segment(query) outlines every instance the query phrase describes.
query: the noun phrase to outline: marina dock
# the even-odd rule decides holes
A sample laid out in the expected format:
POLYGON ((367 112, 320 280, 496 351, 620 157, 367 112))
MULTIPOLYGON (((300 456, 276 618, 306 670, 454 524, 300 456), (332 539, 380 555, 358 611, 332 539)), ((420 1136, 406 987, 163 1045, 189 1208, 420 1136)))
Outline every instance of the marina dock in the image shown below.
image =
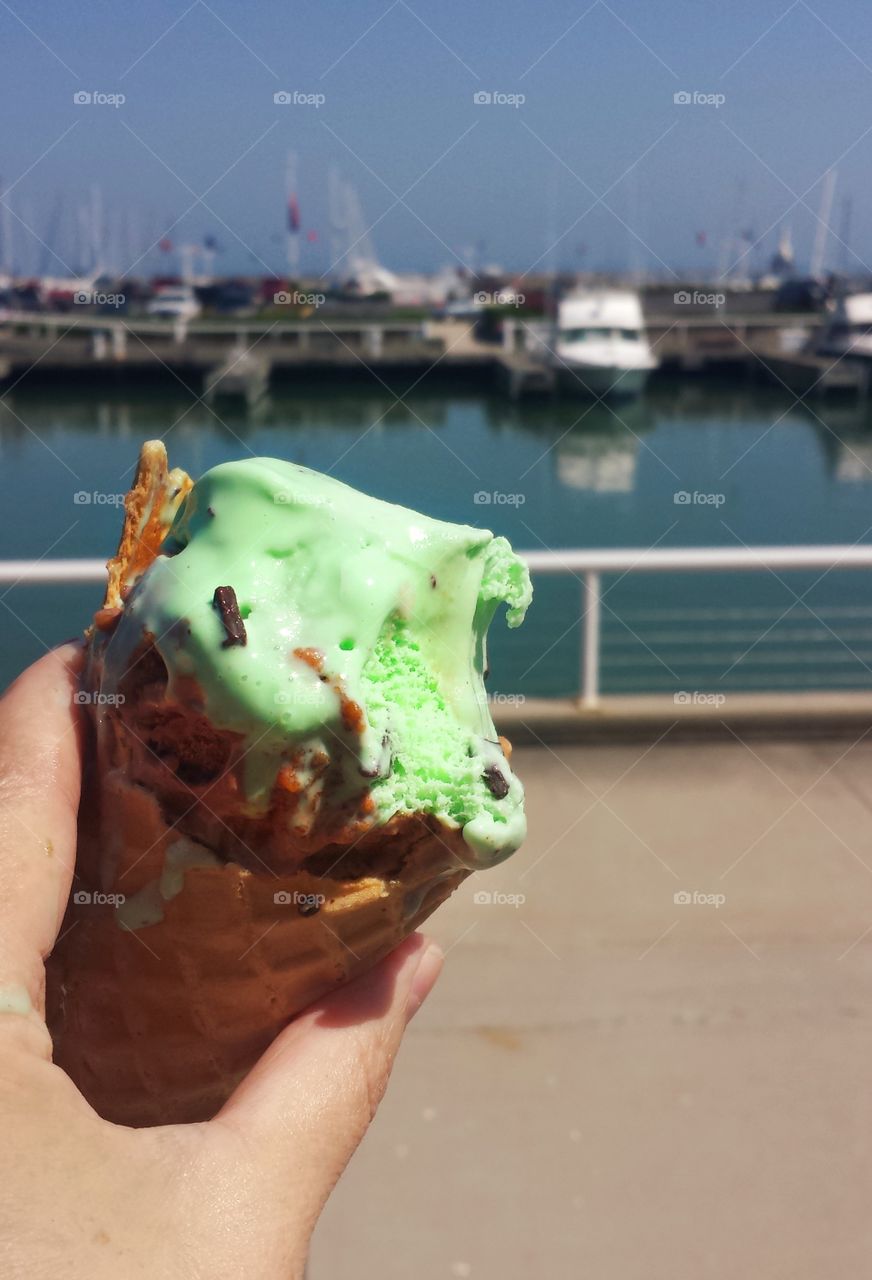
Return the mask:
MULTIPOLYGON (((171 320, 110 314, 66 314, 9 312, 0 324, 0 391, 23 379, 42 381, 85 378, 94 380, 173 379, 206 396, 239 395, 251 403, 278 381, 329 373, 377 380, 401 372, 443 378, 460 375, 473 377, 486 390, 498 389, 512 397, 554 394, 555 377, 542 360, 544 321, 504 316, 491 340, 483 340, 470 319, 345 318, 325 312, 300 321, 274 318, 171 320)), ((749 377, 787 386, 796 395, 836 393, 860 396, 868 394, 867 372, 855 362, 825 360, 797 351, 821 323, 818 315, 711 309, 700 315, 676 305, 670 313, 646 313, 646 329, 663 372, 694 375, 743 370, 749 377)))

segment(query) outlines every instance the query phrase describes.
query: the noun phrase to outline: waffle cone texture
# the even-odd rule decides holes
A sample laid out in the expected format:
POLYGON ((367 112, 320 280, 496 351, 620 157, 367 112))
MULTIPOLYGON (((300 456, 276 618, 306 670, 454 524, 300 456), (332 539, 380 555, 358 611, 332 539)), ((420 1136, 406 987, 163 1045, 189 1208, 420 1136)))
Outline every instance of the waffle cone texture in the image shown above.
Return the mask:
POLYGON ((468 874, 456 856, 458 832, 441 829, 430 819, 397 819, 377 836, 399 869, 391 877, 305 873, 275 875, 229 863, 186 870, 183 890, 162 905, 163 918, 138 930, 119 927, 117 906, 101 896, 123 895, 128 899, 154 875, 177 831, 166 823, 154 795, 128 783, 122 770, 98 768, 89 779, 84 802, 90 816, 80 824, 79 879, 71 901, 59 943, 48 962, 48 1012, 57 1061, 104 1118, 134 1126, 207 1119, 213 1115, 281 1029, 312 1001, 368 969, 418 926, 468 874))

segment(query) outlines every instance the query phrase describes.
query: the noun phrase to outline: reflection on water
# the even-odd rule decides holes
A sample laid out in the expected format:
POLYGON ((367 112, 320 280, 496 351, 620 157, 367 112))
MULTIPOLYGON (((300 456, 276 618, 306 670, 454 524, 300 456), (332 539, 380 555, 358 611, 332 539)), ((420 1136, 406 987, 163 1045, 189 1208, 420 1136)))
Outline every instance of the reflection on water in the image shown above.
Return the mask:
MULTIPOLYGON (((0 402, 0 485, 4 514, 1 554, 5 557, 108 556, 117 535, 118 513, 111 499, 127 488, 141 439, 165 436, 172 462, 196 474, 226 459, 265 452, 319 468, 386 499, 406 503, 438 517, 491 527, 521 548, 846 542, 869 539, 868 489, 872 473, 872 421, 866 405, 817 402, 807 409, 779 390, 686 380, 654 383, 643 400, 613 406, 566 400, 515 403, 462 386, 389 390, 366 383, 276 389, 255 408, 198 402, 182 390, 30 390, 24 382, 0 402), (720 496, 718 503, 676 502, 677 493, 720 496)), ((872 684, 872 638, 857 621, 872 600, 872 575, 830 573, 815 587, 811 575, 758 575, 628 576, 617 583, 606 581, 604 676, 607 688, 651 690, 872 684), (790 643, 792 626, 804 636, 801 655, 790 643)), ((500 690, 564 694, 576 686, 580 584, 568 578, 541 580, 528 624, 508 642, 496 629, 493 670, 500 690)), ((93 589, 35 590, 14 589, 0 610, 3 678, 47 645, 80 629, 95 601, 93 589)))
POLYGON ((872 443, 864 441, 854 441, 838 440, 837 445, 837 455, 834 475, 837 481, 844 483, 859 483, 868 484, 872 478, 872 443))
POLYGON ((594 491, 600 493, 630 493, 635 487, 638 440, 583 432, 570 434, 556 445, 558 476, 562 484, 573 489, 594 491))
POLYGON ((241 402, 217 402, 214 407, 186 396, 146 394, 132 398, 128 395, 107 396, 103 389, 94 399, 80 395, 44 394, 38 399, 13 393, 0 403, 0 451, 8 440, 38 431, 44 435, 82 431, 92 435, 139 441, 145 431, 173 432, 182 438, 201 430, 224 432, 244 438, 261 429, 293 431, 318 427, 350 427, 364 430, 378 420, 388 426, 410 425, 421 415, 432 427, 444 424, 449 402, 443 397, 427 397, 410 408, 400 401, 394 402, 385 392, 349 391, 342 394, 295 396, 265 396, 257 405, 247 409, 241 402))
POLYGON ((827 406, 821 410, 817 405, 806 413, 813 414, 812 421, 820 439, 822 449, 830 472, 837 483, 869 485, 872 480, 872 427, 868 413, 864 405, 848 404, 827 406))

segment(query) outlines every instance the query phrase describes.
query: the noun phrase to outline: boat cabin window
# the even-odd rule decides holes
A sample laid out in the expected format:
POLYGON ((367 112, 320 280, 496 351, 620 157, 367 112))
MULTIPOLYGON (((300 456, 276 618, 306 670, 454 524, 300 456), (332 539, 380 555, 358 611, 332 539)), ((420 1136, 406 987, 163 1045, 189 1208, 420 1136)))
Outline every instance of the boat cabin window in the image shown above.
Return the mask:
POLYGON ((586 328, 566 328, 560 330, 560 337, 562 341, 569 343, 619 338, 631 340, 639 339, 639 331, 632 329, 622 329, 602 327, 588 327, 586 328))

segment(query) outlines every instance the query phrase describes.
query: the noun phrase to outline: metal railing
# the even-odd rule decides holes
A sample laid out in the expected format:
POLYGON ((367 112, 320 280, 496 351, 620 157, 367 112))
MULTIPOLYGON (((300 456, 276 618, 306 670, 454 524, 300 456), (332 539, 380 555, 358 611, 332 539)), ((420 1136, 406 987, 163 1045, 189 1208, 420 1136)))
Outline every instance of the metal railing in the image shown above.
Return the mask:
MULTIPOLYGON (((603 576, 634 573, 675 572, 767 571, 776 573, 799 570, 872 570, 872 545, 797 545, 791 546, 619 549, 582 550, 578 549, 530 551, 520 553, 534 575, 568 574, 578 578, 582 589, 581 610, 583 622, 579 669, 581 705, 595 708, 600 698, 601 606, 603 576)), ((42 560, 28 561, 0 561, 0 586, 102 582, 106 577, 105 561, 95 559, 42 560)))
MULTIPOLYGON (((377 330, 407 338, 419 338, 427 319, 393 319, 389 316, 351 319, 330 315, 326 321, 284 318, 279 313, 260 318, 229 316, 219 320, 199 317, 184 320, 182 327, 187 337, 257 337, 269 334, 274 337, 320 331, 329 336, 330 331, 346 335, 360 334, 364 331, 377 330)), ((113 315, 107 312, 74 311, 61 313, 8 311, 3 314, 2 325, 6 330, 19 330, 51 337, 71 332, 85 334, 95 331, 105 332, 117 329, 133 334, 140 333, 154 337, 172 337, 179 327, 178 319, 154 317, 147 315, 113 315)))
POLYGON ((602 575, 648 572, 784 571, 814 569, 872 569, 872 546, 809 546, 673 548, 536 551, 523 553, 531 572, 543 574, 568 573, 581 579, 583 628, 580 661, 580 688, 582 706, 596 707, 600 694, 600 654, 602 575))

